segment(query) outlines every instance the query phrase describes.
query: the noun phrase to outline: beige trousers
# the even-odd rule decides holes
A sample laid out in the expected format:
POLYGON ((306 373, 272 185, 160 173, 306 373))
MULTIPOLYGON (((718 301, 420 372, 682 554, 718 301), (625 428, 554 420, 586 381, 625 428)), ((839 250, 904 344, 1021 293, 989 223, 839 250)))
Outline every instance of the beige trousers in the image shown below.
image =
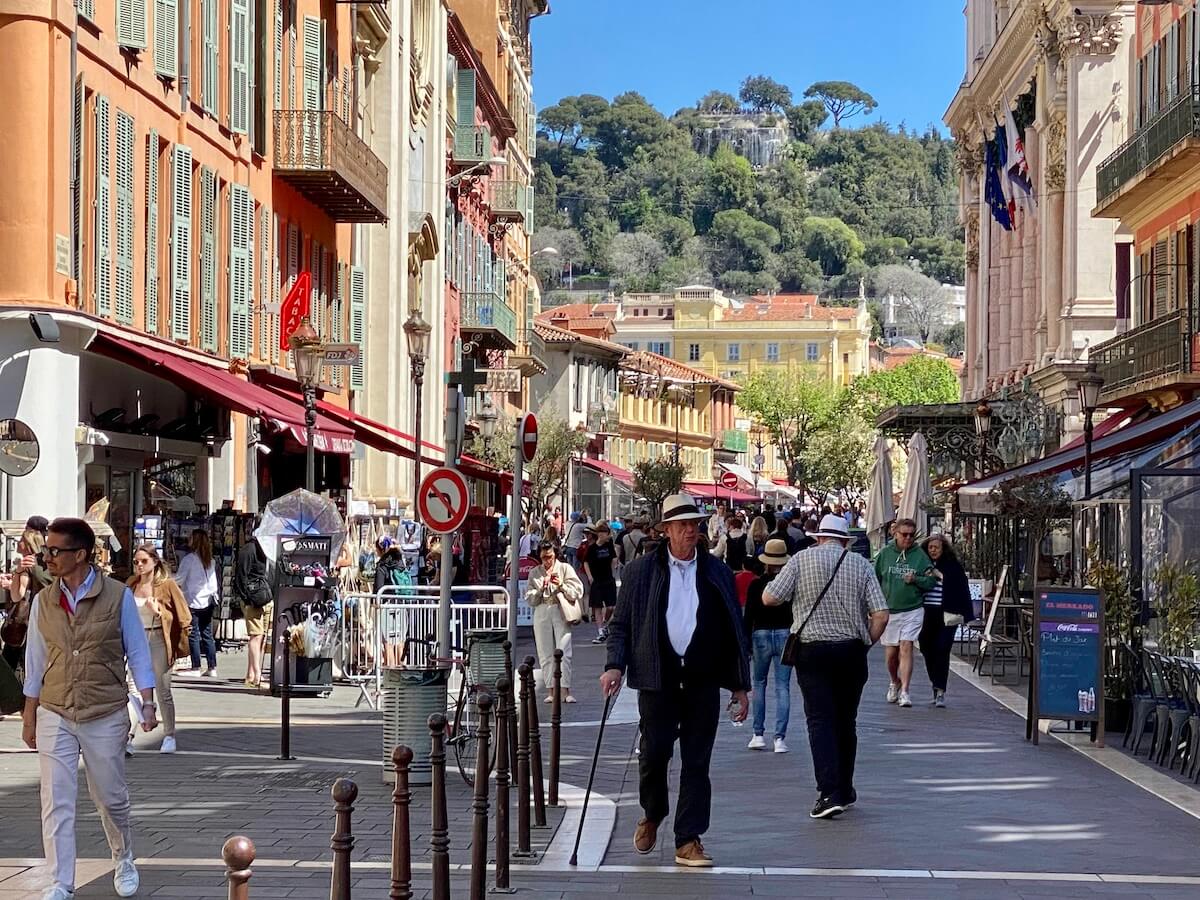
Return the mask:
MULTIPOLYGON (((168 655, 163 628, 145 629, 151 653, 152 666, 156 676, 155 698, 159 718, 164 730, 164 736, 175 736, 176 715, 171 684, 171 667, 168 663, 168 655)), ((127 686, 131 692, 137 692, 131 676, 127 669, 127 686)), ((131 714, 130 719, 130 735, 135 734, 138 727, 131 714)))
POLYGON ((130 818, 130 800, 126 782, 124 753, 128 727, 128 709, 124 707, 101 718, 79 723, 72 722, 41 706, 37 713, 36 735, 40 769, 43 842, 46 856, 55 883, 69 891, 74 891, 76 852, 75 826, 79 759, 82 754, 90 795, 100 815, 104 831, 114 860, 133 857, 130 818))
POLYGON ((559 604, 555 601, 538 605, 533 610, 533 630, 544 686, 548 691, 553 688, 554 649, 563 649, 561 686, 565 690, 570 690, 571 681, 572 643, 572 630, 567 624, 559 604))

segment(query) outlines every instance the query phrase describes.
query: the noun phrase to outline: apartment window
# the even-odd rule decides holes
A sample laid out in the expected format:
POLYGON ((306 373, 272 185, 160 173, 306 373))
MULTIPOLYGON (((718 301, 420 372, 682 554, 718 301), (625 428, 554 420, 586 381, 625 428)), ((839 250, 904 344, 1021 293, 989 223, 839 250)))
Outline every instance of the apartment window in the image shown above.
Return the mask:
POLYGON ((639 342, 622 342, 622 346, 623 346, 633 351, 639 351, 639 342))
POLYGON ((700 344, 689 344, 688 353, 688 358, 689 362, 695 362, 700 360, 700 344))
POLYGON ((779 343, 771 342, 766 344, 766 361, 774 363, 779 362, 779 343))
POLYGON ((653 353, 664 356, 670 356, 671 351, 669 342, 659 341, 648 342, 648 350, 653 353))
POLYGON ((583 412, 583 379, 584 369, 582 360, 574 360, 574 382, 572 386, 573 396, 573 411, 578 412, 583 412))
POLYGON ((732 362, 740 362, 740 343, 729 343, 727 346, 727 361, 732 362))
POLYGON ((815 362, 819 361, 819 344, 816 342, 808 342, 806 346, 806 362, 815 362))

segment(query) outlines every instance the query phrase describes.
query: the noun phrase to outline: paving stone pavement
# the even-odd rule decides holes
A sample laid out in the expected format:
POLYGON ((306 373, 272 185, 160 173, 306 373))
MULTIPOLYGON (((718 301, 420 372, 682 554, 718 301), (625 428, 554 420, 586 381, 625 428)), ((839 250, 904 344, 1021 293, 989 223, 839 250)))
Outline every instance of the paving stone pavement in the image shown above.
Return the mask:
MULTIPOLYGON (((561 864, 513 870, 520 897, 538 898, 789 896, 903 898, 1071 897, 1194 897, 1200 895, 1200 822, 1054 740, 1027 746, 1020 719, 960 679, 951 684, 949 709, 900 709, 883 702, 882 655, 876 650, 860 718, 859 806, 834 822, 814 822, 806 816, 814 794, 799 690, 793 687, 788 755, 747 751, 750 728, 721 724, 715 749, 713 825, 705 841, 720 867, 716 873, 678 870, 672 865, 669 824, 659 850, 645 858, 632 852, 631 837, 639 809, 632 696, 622 696, 605 734, 594 790, 617 804, 616 826, 600 869, 568 872, 561 864)), ((355 814, 355 898, 386 897, 391 836, 390 788, 381 779, 379 714, 354 707, 357 691, 339 687, 330 699, 294 703, 293 762, 278 762, 277 699, 245 693, 239 686, 176 678, 181 752, 172 757, 141 751, 129 762, 138 855, 144 859, 142 896, 224 898, 219 849, 228 835, 244 832, 256 841, 258 856, 251 897, 327 898, 329 846, 332 817, 329 785, 339 776, 353 777, 361 787, 355 814)), ((0 833, 0 900, 35 897, 43 873, 32 866, 41 855, 35 755, 0 752, 0 790, 6 814, 0 833)), ((575 691, 581 703, 564 708, 563 781, 582 788, 587 782, 601 706, 595 681, 604 660, 586 625, 577 633, 575 691)), ((100 822, 85 792, 80 801, 80 859, 80 899, 113 896, 100 822)), ((456 897, 465 893, 470 831, 470 794, 451 763, 448 784, 456 897)), ((428 896, 428 806, 427 793, 418 787, 412 812, 416 897, 428 896)), ((20 726, 12 719, 0 721, 0 751, 16 749, 20 726)), ((551 828, 535 833, 535 845, 546 846, 563 812, 551 809, 551 828)), ((227 675, 241 670, 238 656, 223 653, 220 666, 227 675)), ((138 736, 138 750, 157 749, 160 735, 138 736)), ((914 693, 920 697, 925 677, 918 664, 914 693)), ((556 837, 569 848, 573 826, 556 837)), ((543 715, 544 749, 548 747, 548 713, 543 715)), ((773 690, 768 699, 768 723, 773 721, 773 690)))

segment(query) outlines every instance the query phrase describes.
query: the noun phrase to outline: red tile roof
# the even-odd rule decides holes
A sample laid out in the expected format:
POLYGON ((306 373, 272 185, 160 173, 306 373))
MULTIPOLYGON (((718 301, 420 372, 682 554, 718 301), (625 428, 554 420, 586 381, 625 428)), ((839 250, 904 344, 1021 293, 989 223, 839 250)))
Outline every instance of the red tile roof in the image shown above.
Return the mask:
POLYGON ((725 311, 722 321, 737 322, 768 321, 780 322, 787 321, 810 321, 853 320, 858 316, 857 307, 828 307, 809 302, 781 302, 777 297, 769 303, 752 298, 746 302, 743 308, 725 311))
POLYGON ((536 332, 546 341, 554 343, 580 343, 622 354, 627 354, 631 351, 622 345, 586 334, 577 332, 551 324, 538 321, 534 326, 536 332))

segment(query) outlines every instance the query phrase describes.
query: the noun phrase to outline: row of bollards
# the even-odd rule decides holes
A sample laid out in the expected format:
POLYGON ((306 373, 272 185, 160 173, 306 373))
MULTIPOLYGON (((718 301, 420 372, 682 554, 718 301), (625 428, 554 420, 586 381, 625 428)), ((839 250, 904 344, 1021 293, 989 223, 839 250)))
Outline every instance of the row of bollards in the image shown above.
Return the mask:
MULTIPOLYGON (((472 806, 473 825, 470 879, 470 900, 483 900, 486 894, 491 743, 495 740, 495 892, 510 893, 510 803, 511 769, 515 756, 517 797, 517 858, 533 858, 531 827, 546 827, 546 804, 557 805, 560 764, 562 650, 555 650, 554 661, 548 796, 544 789, 537 696, 533 680, 534 657, 527 657, 516 673, 520 680, 519 695, 512 675, 499 677, 495 686, 496 697, 484 692, 477 696, 478 717, 476 773, 472 806), (490 724, 494 708, 495 728, 490 724)), ((446 791, 446 716, 437 713, 429 718, 432 789, 430 838, 433 900, 450 900, 449 824, 446 791)), ((396 777, 393 793, 393 832, 389 900, 412 900, 410 768, 415 755, 411 747, 395 746, 392 756, 396 777)), ((352 780, 341 778, 331 787, 336 821, 330 843, 333 857, 329 900, 351 900, 351 858, 354 846, 351 819, 359 788, 352 780)), ((247 837, 235 836, 226 841, 222 849, 230 900, 249 900, 249 886, 255 854, 254 845, 247 837)), ((512 673, 511 643, 504 642, 506 672, 512 673)))

